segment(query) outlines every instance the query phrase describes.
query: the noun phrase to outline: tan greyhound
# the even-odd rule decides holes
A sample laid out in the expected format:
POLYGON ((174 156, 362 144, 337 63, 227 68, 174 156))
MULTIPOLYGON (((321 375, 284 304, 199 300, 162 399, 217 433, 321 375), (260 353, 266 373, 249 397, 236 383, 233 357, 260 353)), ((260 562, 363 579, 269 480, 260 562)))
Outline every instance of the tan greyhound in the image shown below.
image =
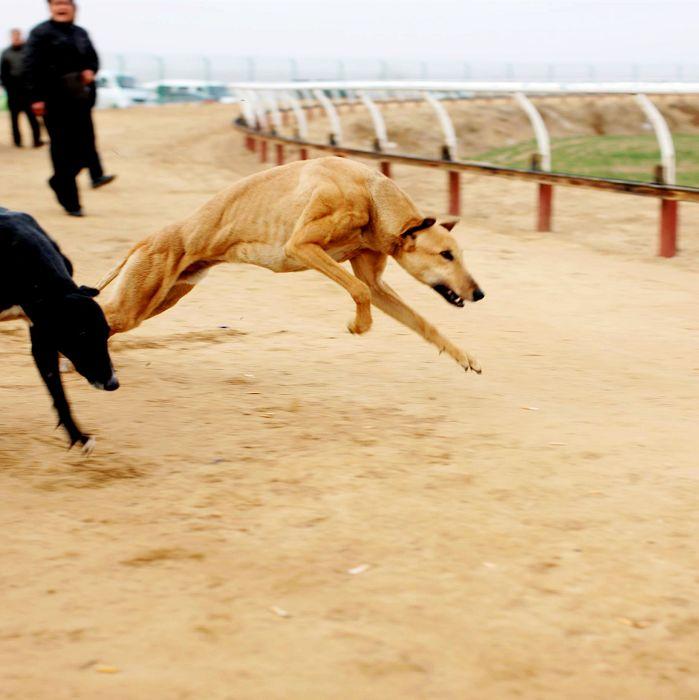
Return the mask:
POLYGON ((479 362, 446 339, 439 331, 405 304, 381 278, 390 255, 413 277, 430 286, 456 306, 483 298, 483 293, 462 264, 462 253, 450 232, 456 222, 436 223, 435 219, 423 217, 409 197, 390 179, 359 163, 340 157, 328 157, 282 165, 248 177, 221 192, 186 220, 170 226, 136 244, 125 259, 98 285, 101 290, 115 280, 114 292, 103 306, 112 334, 124 332, 173 306, 204 277, 209 267, 225 262, 254 264, 280 273, 315 268, 346 289, 356 304, 356 316, 347 326, 352 333, 366 333, 372 325, 371 303, 454 358, 465 369, 480 372, 479 362), (339 264, 350 260, 354 276, 339 264))

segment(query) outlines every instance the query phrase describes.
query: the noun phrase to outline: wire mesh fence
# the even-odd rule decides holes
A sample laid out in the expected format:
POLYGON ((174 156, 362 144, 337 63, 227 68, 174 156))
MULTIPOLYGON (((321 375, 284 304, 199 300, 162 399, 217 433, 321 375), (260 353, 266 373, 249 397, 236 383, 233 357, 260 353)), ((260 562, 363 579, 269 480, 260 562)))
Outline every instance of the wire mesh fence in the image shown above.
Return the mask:
POLYGON ((699 81, 699 65, 622 63, 618 64, 583 64, 481 63, 465 61, 442 61, 381 59, 295 58, 188 54, 174 55, 109 53, 102 56, 104 68, 130 74, 142 82, 173 79, 224 81, 305 80, 389 80, 408 79, 554 81, 699 81))

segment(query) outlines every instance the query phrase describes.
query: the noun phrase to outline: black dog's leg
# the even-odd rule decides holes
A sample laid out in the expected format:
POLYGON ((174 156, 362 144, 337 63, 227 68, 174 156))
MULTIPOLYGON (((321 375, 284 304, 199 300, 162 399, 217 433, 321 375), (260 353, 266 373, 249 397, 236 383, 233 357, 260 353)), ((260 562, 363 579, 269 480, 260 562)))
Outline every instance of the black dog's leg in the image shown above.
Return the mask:
POLYGON ((74 421, 62 384, 59 368, 59 353, 42 339, 41 334, 33 325, 30 330, 32 345, 32 354, 41 376, 53 400, 54 405, 59 417, 59 426, 63 426, 69 435, 71 447, 80 442, 84 449, 88 451, 91 444, 91 438, 83 433, 74 421))

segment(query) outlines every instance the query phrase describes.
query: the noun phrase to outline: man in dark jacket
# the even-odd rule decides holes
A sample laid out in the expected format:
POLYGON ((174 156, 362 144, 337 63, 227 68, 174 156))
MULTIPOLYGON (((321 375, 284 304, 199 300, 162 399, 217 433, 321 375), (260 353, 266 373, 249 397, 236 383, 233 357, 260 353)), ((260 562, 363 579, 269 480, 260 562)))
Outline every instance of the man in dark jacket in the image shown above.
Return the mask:
POLYGON ((21 112, 26 114, 32 130, 34 146, 38 147, 42 145, 39 122, 32 111, 24 83, 24 62, 26 50, 20 29, 12 29, 11 34, 11 45, 2 54, 0 58, 0 80, 7 94, 8 105, 11 115, 12 133, 15 146, 21 147, 22 143, 21 134, 19 127, 19 119, 21 112))
POLYGON ((73 0, 48 0, 52 19, 35 27, 29 36, 25 66, 28 90, 34 113, 43 117, 51 138, 51 152, 54 174, 49 183, 61 205, 71 216, 83 216, 76 180, 77 175, 84 168, 89 167, 94 188, 99 187, 112 181, 114 176, 104 175, 96 149, 92 112, 96 97, 95 76, 99 67, 98 57, 86 31, 74 23, 77 8, 73 0))

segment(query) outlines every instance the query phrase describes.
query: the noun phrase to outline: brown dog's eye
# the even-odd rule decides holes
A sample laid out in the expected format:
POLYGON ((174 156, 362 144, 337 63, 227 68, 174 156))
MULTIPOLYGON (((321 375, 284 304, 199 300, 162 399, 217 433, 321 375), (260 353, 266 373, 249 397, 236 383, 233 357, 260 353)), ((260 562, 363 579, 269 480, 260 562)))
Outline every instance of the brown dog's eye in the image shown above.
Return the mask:
POLYGON ((453 253, 449 250, 445 250, 440 253, 441 256, 447 260, 452 261, 454 260, 453 253))

